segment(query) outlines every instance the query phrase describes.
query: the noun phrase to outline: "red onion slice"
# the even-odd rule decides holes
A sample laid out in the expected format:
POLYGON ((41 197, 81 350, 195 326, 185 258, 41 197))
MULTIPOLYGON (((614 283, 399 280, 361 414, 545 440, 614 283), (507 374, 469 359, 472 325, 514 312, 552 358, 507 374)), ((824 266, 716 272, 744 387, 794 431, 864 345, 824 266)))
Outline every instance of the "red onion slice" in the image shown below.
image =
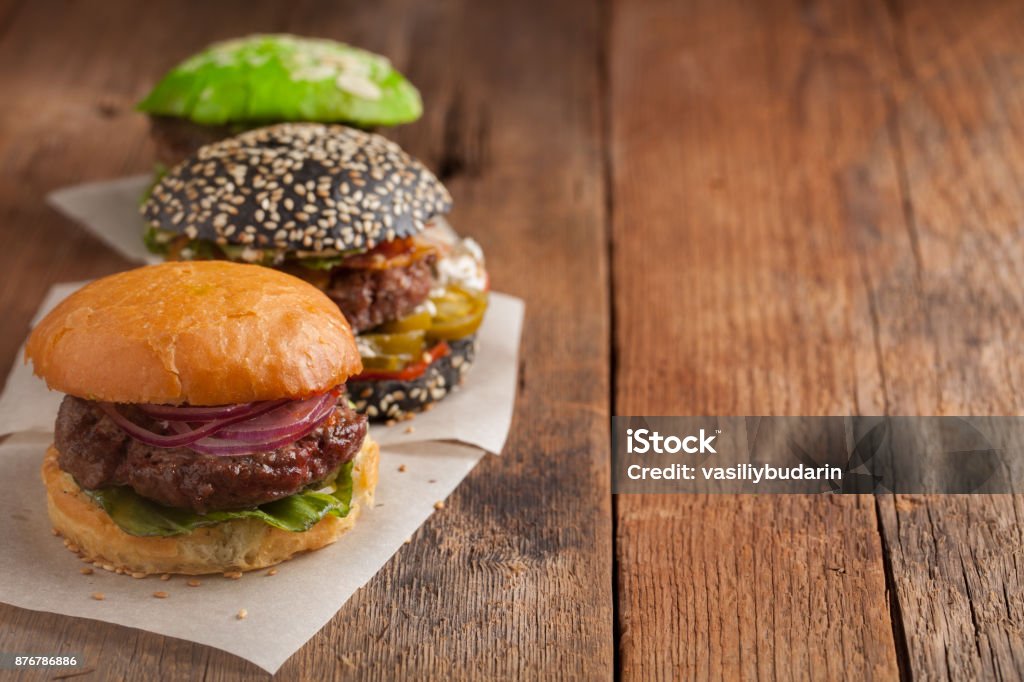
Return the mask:
POLYGON ((264 401, 211 407, 201 406, 174 406, 154 404, 140 405, 140 409, 152 418, 164 421, 207 421, 236 416, 255 416, 287 401, 264 401))
POLYGON ((263 442, 279 438, 302 430, 317 417, 324 407, 336 401, 336 396, 330 393, 301 401, 285 404, 259 417, 235 424, 218 432, 215 436, 227 440, 236 440, 250 442, 263 442))
POLYGON ((99 403, 100 408, 121 428, 136 440, 155 447, 168 448, 186 446, 198 452, 209 454, 246 454, 271 450, 295 441, 313 431, 334 411, 339 393, 337 389, 327 393, 300 401, 279 400, 212 407, 179 407, 156 405, 143 405, 137 406, 149 416, 165 423, 175 433, 169 434, 156 433, 133 422, 122 414, 114 403, 99 403), (235 424, 241 425, 229 430, 225 428, 235 424), (213 414, 223 415, 219 418, 210 418, 213 414))
POLYGON ((164 435, 158 434, 136 424, 122 415, 113 403, 99 403, 100 407, 115 423, 132 437, 141 442, 157 447, 170 448, 188 445, 195 441, 215 433, 231 422, 246 417, 236 417, 232 419, 212 421, 195 428, 191 428, 174 435, 164 435))
POLYGON ((308 435, 318 428, 336 409, 336 405, 332 402, 326 405, 314 414, 314 418, 297 432, 290 433, 275 439, 259 442, 225 439, 217 437, 208 437, 192 443, 189 447, 199 453, 218 456, 245 455, 272 451, 278 448, 292 443, 308 435))

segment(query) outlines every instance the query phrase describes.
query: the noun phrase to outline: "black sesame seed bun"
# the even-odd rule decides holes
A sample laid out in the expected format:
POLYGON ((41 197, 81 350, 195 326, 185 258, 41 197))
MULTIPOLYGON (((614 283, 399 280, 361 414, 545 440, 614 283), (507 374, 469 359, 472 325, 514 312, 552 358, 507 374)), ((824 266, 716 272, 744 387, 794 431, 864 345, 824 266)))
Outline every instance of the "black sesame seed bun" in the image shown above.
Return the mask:
POLYGON ((433 362, 419 378, 410 381, 388 380, 350 381, 346 384, 349 397, 355 405, 355 409, 373 420, 397 419, 408 413, 421 411, 427 406, 440 400, 462 383, 475 358, 477 347, 476 335, 449 342, 451 353, 433 362))
POLYGON ((373 248, 376 244, 419 233, 430 218, 451 210, 451 197, 439 180, 421 163, 407 154, 396 144, 376 134, 341 126, 309 123, 287 123, 253 130, 206 146, 167 173, 153 189, 141 211, 151 227, 217 243, 291 251, 342 251, 373 248))

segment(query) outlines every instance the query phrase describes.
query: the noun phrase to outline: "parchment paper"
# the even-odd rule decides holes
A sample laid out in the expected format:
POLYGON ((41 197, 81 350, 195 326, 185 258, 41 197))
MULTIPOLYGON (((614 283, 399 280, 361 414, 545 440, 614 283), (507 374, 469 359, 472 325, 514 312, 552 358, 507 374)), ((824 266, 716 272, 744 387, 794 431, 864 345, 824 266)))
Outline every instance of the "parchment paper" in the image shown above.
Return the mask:
MULTIPOLYGON (((486 452, 499 454, 507 436, 514 406, 518 348, 524 308, 521 300, 492 292, 490 307, 479 332, 480 352, 462 387, 427 412, 391 427, 371 425, 371 433, 381 445, 380 475, 374 509, 365 511, 353 530, 332 546, 282 564, 273 578, 257 571, 235 581, 220 576, 204 577, 200 587, 187 587, 185 578, 175 577, 165 582, 154 577, 138 580, 100 570, 91 575, 80 575, 81 562, 50 532, 39 468, 63 394, 49 391, 17 357, 0 399, 0 435, 13 434, 0 447, 5 469, 0 481, 0 518, 12 520, 0 525, 0 601, 19 607, 117 623, 216 647, 240 656, 273 673, 338 611, 355 591, 371 578, 434 511, 434 504, 447 497, 486 452), (155 591, 168 592, 168 599, 153 598, 155 591), (90 598, 95 591, 105 594, 102 602, 90 598), (236 617, 241 608, 249 615, 242 621, 236 617), (310 586, 315 586, 316 598, 309 600, 310 586)), ((60 190, 49 197, 49 201, 120 252, 141 263, 152 259, 141 244, 137 202, 149 176, 141 176, 60 190)), ((42 304, 32 324, 82 283, 55 285, 42 304)))
POLYGON ((201 577, 200 587, 187 587, 185 578, 177 576, 166 582, 154 576, 139 580, 98 569, 91 576, 78 573, 85 564, 65 548, 61 539, 51 534, 39 469, 49 437, 39 433, 13 435, 0 449, 5 473, 0 479, 0 573, 0 601, 19 607, 116 623, 219 648, 246 659, 272 673, 329 621, 358 588, 367 582, 434 511, 433 503, 448 496, 484 454, 482 450, 449 443, 430 443, 382 448, 375 508, 360 516, 353 530, 331 546, 281 564, 275 577, 256 570, 235 581, 218 575, 201 577), (165 600, 152 597, 157 590, 169 593, 165 600), (104 594, 103 602, 90 597, 95 591, 104 594), (240 609, 248 611, 245 620, 237 620, 240 609))
POLYGON ((48 203, 62 213, 77 222, 123 256, 141 264, 151 264, 161 262, 160 258, 147 250, 142 240, 143 222, 139 212, 141 199, 146 189, 152 182, 152 175, 146 174, 84 184, 53 191, 47 198, 48 203))

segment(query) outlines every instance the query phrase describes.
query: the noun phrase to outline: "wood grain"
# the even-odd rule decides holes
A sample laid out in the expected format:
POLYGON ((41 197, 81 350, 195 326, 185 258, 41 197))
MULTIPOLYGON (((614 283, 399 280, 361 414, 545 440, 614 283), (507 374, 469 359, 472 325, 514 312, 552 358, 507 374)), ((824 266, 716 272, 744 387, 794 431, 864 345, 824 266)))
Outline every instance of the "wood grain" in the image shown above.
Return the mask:
MULTIPOLYGON (((1019 134, 1023 13, 1008 3, 763 3, 756 7, 693 3, 685 7, 656 3, 620 3, 613 22, 612 117, 613 123, 617 413, 1015 414, 1020 412, 1020 280, 1021 146, 1019 134), (669 310, 634 305, 641 290, 685 291, 669 310), (668 126, 682 130, 679 144, 658 143, 651 131, 668 126), (658 347, 659 336, 686 350, 673 354, 658 347), (645 224, 646 245, 631 236, 635 222, 645 224)), ((895 676, 957 679, 1018 678, 1023 668, 1020 497, 896 497, 844 502, 809 500, 622 498, 618 504, 617 549, 623 671, 629 677, 664 671, 713 677, 743 672, 794 677, 895 676), (825 535, 844 549, 845 573, 862 579, 846 591, 831 594, 823 577, 834 555, 805 549, 825 535), (824 595, 776 613, 775 604, 793 594, 795 575, 824 595), (693 601, 666 586, 704 585, 693 601), (790 640, 780 637, 780 623, 806 623, 790 640), (670 592, 666 609, 649 608, 659 590, 670 592), (751 653, 742 644, 766 630, 751 653)))
MULTIPOLYGON (((608 405, 618 414, 1019 414, 1024 406, 1021 314, 1024 82, 1024 8, 1004 1, 863 0, 855 3, 632 0, 503 3, 331 2, 112 3, 0 2, 0 63, 5 105, 0 111, 0 309, 5 313, 0 365, 13 362, 30 318, 50 283, 105 275, 129 265, 43 204, 55 187, 148 170, 152 157, 144 120, 130 109, 158 73, 212 40, 257 31, 287 30, 345 39, 387 54, 424 91, 424 120, 387 133, 438 170, 457 198, 452 222, 484 244, 496 287, 528 299, 517 416, 506 455, 485 460, 434 519, 281 670, 281 678, 608 678, 616 668, 626 678, 1016 678, 1024 671, 1023 498, 623 496, 612 511, 608 491, 608 405)), ((216 650, 133 630, 0 606, 0 649, 86 652, 94 679, 130 679, 158 669, 166 678, 245 679, 263 676, 254 666, 216 650)))
MULTIPOLYGON (((32 312, 51 282, 101 275, 128 266, 43 205, 44 194, 57 186, 146 170, 151 162, 144 121, 130 106, 162 70, 213 39, 255 31, 287 30, 349 40, 386 53, 422 89, 427 110, 422 122, 390 133, 440 171, 457 199, 453 221, 460 230, 477 238, 489 255, 494 287, 527 300, 516 422, 504 456, 485 460, 405 549, 279 672, 282 679, 510 678, 564 676, 588 679, 610 678, 613 664, 611 519, 607 461, 609 321, 602 144, 599 7, 596 2, 463 3, 456 0, 426 5, 409 1, 374 3, 106 3, 102 7, 50 2, 26 3, 12 10, 6 30, 0 23, 0 59, 19 68, 3 70, 0 86, 12 96, 0 114, 0 163, 4 277, 0 297, 7 322, 0 344, 0 365, 12 362, 32 312)), ((158 669, 163 678, 246 679, 262 676, 256 667, 210 648, 117 627, 0 606, 0 650, 83 651, 97 679, 135 678, 158 669)))
MULTIPOLYGON (((1024 211, 1024 142, 1022 138, 1024 65, 1020 47, 1024 34, 1024 8, 1010 3, 894 2, 895 46, 903 67, 900 87, 894 89, 891 127, 898 151, 910 248, 898 249, 906 276, 880 280, 872 293, 883 309, 909 310, 905 300, 914 301, 910 334, 901 330, 879 336, 887 375, 901 379, 888 381, 887 400, 893 413, 1020 414, 1024 405, 1019 389, 1024 383, 1021 282, 1024 264, 1020 217, 1024 211), (902 369, 902 359, 911 353, 923 359, 929 371, 910 374, 902 369)), ((1015 679, 1024 674, 1024 572, 1022 565, 1024 496, 972 496, 938 497, 899 496, 879 499, 880 521, 890 559, 910 673, 924 679, 1015 679)))
MULTIPOLYGON (((886 132, 887 104, 877 85, 892 74, 884 26, 875 21, 884 8, 869 4, 675 2, 615 3, 610 51, 613 182, 613 261, 616 332, 616 414, 871 414, 884 410, 884 383, 875 347, 871 303, 864 294, 864 269, 855 256, 863 239, 905 239, 893 154, 886 132)), ((871 498, 632 496, 618 497, 616 545, 622 674, 626 679, 678 678, 887 679, 899 674, 877 520, 871 498)))

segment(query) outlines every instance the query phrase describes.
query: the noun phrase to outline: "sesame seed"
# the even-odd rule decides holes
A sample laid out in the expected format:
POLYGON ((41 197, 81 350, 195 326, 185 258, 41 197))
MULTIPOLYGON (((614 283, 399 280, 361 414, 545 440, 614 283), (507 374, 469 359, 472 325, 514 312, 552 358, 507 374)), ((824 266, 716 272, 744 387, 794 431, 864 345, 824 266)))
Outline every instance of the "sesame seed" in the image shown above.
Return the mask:
POLYGON ((104 593, 99 592, 96 592, 92 593, 91 598, 98 601, 101 601, 105 599, 105 597, 104 593))
POLYGON ((404 472, 408 469, 407 468, 405 464, 401 464, 400 466, 399 464, 398 471, 400 472, 404 472))
POLYGON ((192 587, 197 587, 201 585, 201 584, 200 580, 196 579, 191 579, 186 582, 187 586, 192 587))
POLYGON ((271 568, 267 573, 266 575, 269 576, 273 576, 277 574, 279 569, 275 568, 271 568))
POLYGON ((87 567, 82 567, 79 572, 84 575, 92 575, 95 571, 91 568, 87 567))
POLYGON ((442 501, 436 501, 433 506, 435 510, 440 510, 444 509, 445 505, 446 504, 442 501))
MULTIPOLYGON (((366 249, 385 241, 413 235, 423 229, 423 220, 451 209, 451 196, 432 173, 393 142, 375 134, 335 125, 308 123, 286 123, 250 131, 203 148, 195 157, 168 172, 154 188, 142 211, 148 225, 178 233, 182 224, 192 225, 195 233, 189 238, 213 240, 220 236, 230 237, 228 244, 249 244, 244 231, 229 230, 232 224, 252 224, 266 244, 277 228, 266 223, 308 222, 311 216, 331 213, 327 224, 319 224, 323 248, 366 249)), ((281 248, 296 248, 302 244, 303 235, 291 235, 281 248)))
POLYGON ((232 571, 230 572, 224 572, 223 577, 234 580, 242 579, 242 573, 239 571, 232 571))
POLYGON ((169 594, 167 592, 163 591, 156 591, 151 595, 155 598, 160 599, 164 599, 168 598, 169 594))
POLYGON ((169 575, 171 574, 163 574, 159 577, 161 581, 169 581, 171 576, 169 575))
POLYGON ((239 610, 236 616, 237 620, 243 620, 247 618, 248 614, 247 610, 243 608, 239 610))

